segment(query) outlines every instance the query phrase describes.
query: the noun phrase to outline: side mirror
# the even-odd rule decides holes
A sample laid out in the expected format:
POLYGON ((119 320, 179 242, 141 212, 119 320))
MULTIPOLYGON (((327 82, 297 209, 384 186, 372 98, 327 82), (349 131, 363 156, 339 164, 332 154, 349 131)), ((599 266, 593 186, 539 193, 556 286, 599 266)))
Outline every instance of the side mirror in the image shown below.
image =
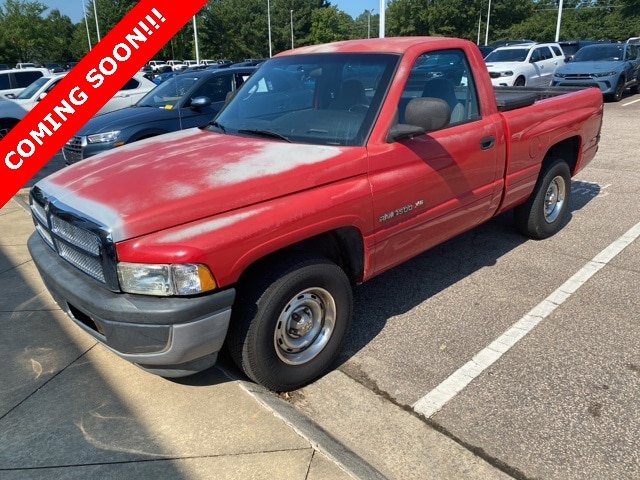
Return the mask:
POLYGON ((203 96, 200 97, 197 97, 193 98, 190 104, 190 108, 193 110, 198 111, 202 108, 209 107, 212 103, 209 97, 203 96))
POLYGON ((407 124, 422 128, 426 132, 435 131, 441 129, 449 124, 451 116, 451 110, 448 104, 442 99, 430 97, 418 97, 410 101, 405 110, 405 118, 407 124))
POLYGON ((397 141, 399 141, 416 137, 423 135, 426 133, 424 129, 418 126, 405 124, 394 124, 389 131, 387 137, 387 142, 391 143, 397 141))
POLYGON ((450 121, 451 114, 451 110, 448 104, 442 99, 429 97, 419 97, 411 100, 407 105, 405 112, 405 124, 396 124, 390 130, 387 136, 387 141, 398 141, 403 139, 416 137, 432 131, 438 130, 448 125, 450 121))

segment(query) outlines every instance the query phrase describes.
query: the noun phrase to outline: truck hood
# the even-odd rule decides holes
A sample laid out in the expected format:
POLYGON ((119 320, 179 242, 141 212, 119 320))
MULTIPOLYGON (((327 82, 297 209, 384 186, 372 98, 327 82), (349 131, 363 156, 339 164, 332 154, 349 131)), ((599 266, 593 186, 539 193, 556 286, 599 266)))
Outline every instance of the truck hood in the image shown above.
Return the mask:
POLYGON ((259 203, 350 177, 366 174, 366 149, 362 147, 345 147, 296 144, 272 140, 234 136, 194 128, 143 140, 99 155, 59 171, 38 182, 34 188, 38 188, 53 201, 58 201, 108 228, 115 242, 121 241, 259 203))
POLYGON ((587 62, 571 62, 563 66, 557 70, 557 73, 562 74, 588 74, 612 72, 616 72, 620 71, 623 64, 623 62, 617 61, 604 62, 600 61, 589 61, 587 62))
POLYGON ((145 124, 160 120, 164 120, 174 118, 178 116, 178 110, 170 110, 147 107, 129 107, 94 116, 78 131, 77 135, 81 136, 107 132, 115 130, 121 130, 141 124, 145 124))

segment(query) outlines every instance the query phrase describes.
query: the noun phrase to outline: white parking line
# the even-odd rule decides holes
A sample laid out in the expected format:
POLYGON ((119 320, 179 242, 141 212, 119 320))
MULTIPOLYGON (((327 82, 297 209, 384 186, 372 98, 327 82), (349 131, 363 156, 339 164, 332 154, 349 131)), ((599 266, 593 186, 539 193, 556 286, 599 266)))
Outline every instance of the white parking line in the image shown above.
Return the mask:
POLYGON ((634 104, 638 102, 640 102, 640 99, 636 99, 638 100, 635 100, 622 104, 622 107, 624 107, 634 104))
POLYGON ((432 417, 461 391, 519 341, 523 338, 582 286, 589 279, 640 236, 640 222, 597 255, 580 270, 544 300, 536 306, 504 333, 426 395, 417 401, 413 406, 413 410, 427 418, 432 417))

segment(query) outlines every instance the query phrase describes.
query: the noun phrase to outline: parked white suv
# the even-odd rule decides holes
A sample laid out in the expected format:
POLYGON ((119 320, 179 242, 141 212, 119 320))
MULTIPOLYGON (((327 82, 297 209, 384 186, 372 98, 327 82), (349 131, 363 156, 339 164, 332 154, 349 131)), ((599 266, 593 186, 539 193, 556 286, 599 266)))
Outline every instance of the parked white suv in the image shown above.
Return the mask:
POLYGON ((497 48, 488 54, 485 60, 494 86, 550 86, 555 70, 565 64, 565 56, 559 44, 555 43, 544 43, 546 44, 516 45, 497 48))

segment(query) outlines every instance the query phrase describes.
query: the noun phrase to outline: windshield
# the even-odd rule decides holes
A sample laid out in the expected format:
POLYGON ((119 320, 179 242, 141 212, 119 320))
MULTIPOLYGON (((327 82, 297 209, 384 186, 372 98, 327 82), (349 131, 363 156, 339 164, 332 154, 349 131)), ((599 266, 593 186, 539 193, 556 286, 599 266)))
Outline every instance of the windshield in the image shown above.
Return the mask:
POLYGON ((18 99, 28 99, 32 98, 41 87, 47 83, 51 78, 41 77, 36 80, 24 89, 21 93, 14 98, 18 99))
POLYGON ((530 49, 526 48, 520 49, 513 49, 495 50, 488 54, 484 61, 494 63, 497 62, 524 62, 530 49))
POLYGON ((244 135, 269 137, 287 141, 323 145, 363 145, 372 127, 398 61, 399 55, 381 54, 351 54, 321 54, 278 57, 267 61, 243 85, 227 106, 216 118, 215 127, 227 133, 244 135))
POLYGON ((169 110, 177 107, 181 100, 191 89, 201 76, 197 74, 181 74, 173 77, 165 81, 152 90, 139 101, 135 106, 142 107, 149 107, 167 109, 169 110))
POLYGON ((603 45, 583 47, 572 57, 572 62, 597 61, 618 61, 623 59, 624 51, 624 46, 612 44, 613 45, 603 45))

